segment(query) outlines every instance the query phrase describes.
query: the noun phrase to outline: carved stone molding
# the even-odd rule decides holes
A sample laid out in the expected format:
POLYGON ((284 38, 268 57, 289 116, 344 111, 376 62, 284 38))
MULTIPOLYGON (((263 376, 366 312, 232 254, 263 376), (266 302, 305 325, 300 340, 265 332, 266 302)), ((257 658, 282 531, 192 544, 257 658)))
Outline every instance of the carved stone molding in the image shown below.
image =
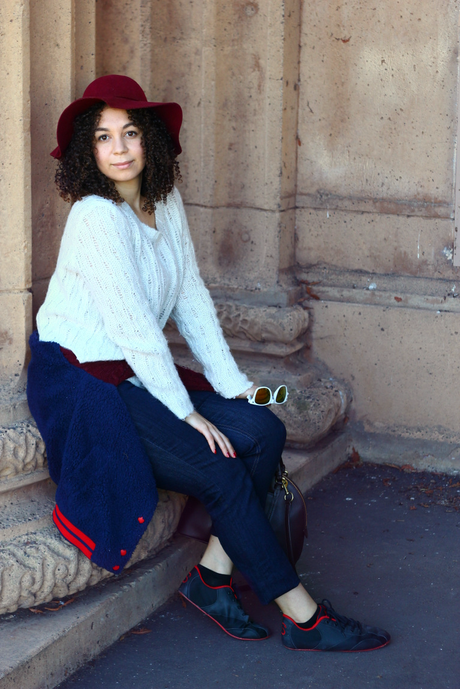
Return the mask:
POLYGON ((10 479, 15 476, 32 472, 42 468, 46 465, 45 445, 38 430, 32 420, 20 422, 10 427, 0 427, 0 481, 3 479, 10 479))
POLYGON ((307 331, 309 320, 308 312, 299 306, 288 307, 284 308, 265 306, 250 306, 234 303, 227 302, 216 304, 217 313, 225 334, 230 337, 244 338, 253 341, 260 342, 289 343, 296 339, 307 331))
MULTIPOLYGON (((96 566, 75 547, 62 538, 57 529, 53 526, 25 534, 6 542, 0 542, 0 613, 13 612, 20 607, 29 607, 72 594, 113 575, 107 571, 96 566)), ((180 494, 159 490, 159 502, 153 518, 127 566, 129 566, 144 558, 153 556, 166 545, 176 528, 187 497, 180 494)))
MULTIPOLYGON (((309 320, 308 312, 300 306, 287 307, 253 306, 230 302, 215 303, 217 314, 226 337, 246 340, 255 343, 268 343, 284 345, 294 342, 308 330, 309 320)), ((169 320, 165 329, 168 339, 170 334, 178 331, 174 322, 169 320)))

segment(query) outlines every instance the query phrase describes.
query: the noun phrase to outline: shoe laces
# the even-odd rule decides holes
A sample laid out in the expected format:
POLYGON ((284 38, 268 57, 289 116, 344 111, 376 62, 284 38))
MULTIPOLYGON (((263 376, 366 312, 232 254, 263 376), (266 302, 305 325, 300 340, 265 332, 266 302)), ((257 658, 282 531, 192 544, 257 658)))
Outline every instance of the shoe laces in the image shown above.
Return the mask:
POLYGON ((240 593, 238 586, 232 582, 229 588, 228 594, 229 596, 233 595, 235 599, 238 609, 242 612, 245 619, 246 619, 247 623, 251 623, 249 616, 244 610, 242 606, 241 600, 240 593))
POLYGON ((342 631, 348 630, 352 632, 358 632, 359 634, 363 633, 363 629, 362 624, 358 621, 339 614, 333 609, 332 605, 328 599, 322 599, 321 605, 324 609, 326 614, 329 619, 327 621, 331 621, 335 622, 339 626, 342 631))

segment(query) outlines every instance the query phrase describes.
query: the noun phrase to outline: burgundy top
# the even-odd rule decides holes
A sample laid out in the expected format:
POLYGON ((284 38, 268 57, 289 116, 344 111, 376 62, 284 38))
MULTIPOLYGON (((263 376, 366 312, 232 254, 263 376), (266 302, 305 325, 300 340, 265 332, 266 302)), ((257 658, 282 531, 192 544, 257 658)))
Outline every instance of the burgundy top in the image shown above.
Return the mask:
MULTIPOLYGON (((74 353, 70 350, 60 347, 62 353, 67 360, 73 365, 84 370, 98 379, 116 386, 120 384, 124 381, 136 375, 126 360, 119 360, 103 361, 80 363, 74 353)), ((204 391, 215 392, 212 386, 202 374, 176 364, 176 368, 180 378, 185 387, 189 391, 204 391)))

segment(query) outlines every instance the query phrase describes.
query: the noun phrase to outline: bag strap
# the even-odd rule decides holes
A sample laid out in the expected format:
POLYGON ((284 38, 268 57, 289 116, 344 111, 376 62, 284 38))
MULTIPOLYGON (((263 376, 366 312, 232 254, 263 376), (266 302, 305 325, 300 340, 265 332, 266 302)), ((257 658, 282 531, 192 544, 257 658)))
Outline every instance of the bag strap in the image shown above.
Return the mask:
POLYGON ((292 565, 295 567, 292 540, 290 515, 292 503, 294 499, 294 496, 292 492, 288 492, 290 493, 284 495, 285 507, 285 530, 286 542, 288 553, 288 557, 292 565))
POLYGON ((290 514, 291 512, 291 507, 294 500, 294 494, 289 489, 288 476, 288 472, 281 456, 280 459, 279 466, 276 479, 281 485, 284 491, 284 495, 283 496, 285 504, 284 516, 285 524, 285 537, 288 559, 295 568, 292 539, 290 514))

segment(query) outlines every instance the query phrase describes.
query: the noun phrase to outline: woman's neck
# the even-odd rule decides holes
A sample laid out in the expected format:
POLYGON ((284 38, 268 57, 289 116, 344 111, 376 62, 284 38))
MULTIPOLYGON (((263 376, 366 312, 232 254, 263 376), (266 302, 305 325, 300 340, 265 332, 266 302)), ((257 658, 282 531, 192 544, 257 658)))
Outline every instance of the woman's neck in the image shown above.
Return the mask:
POLYGON ((125 200, 136 213, 140 213, 142 204, 141 199, 141 178, 137 178, 126 182, 119 182, 115 183, 116 188, 121 197, 125 200))
POLYGON ((141 177, 125 182, 115 183, 116 188, 120 195, 128 204, 140 220, 145 224, 153 228, 156 228, 156 222, 155 215, 142 210, 144 200, 141 196, 141 184, 142 178, 141 177))

